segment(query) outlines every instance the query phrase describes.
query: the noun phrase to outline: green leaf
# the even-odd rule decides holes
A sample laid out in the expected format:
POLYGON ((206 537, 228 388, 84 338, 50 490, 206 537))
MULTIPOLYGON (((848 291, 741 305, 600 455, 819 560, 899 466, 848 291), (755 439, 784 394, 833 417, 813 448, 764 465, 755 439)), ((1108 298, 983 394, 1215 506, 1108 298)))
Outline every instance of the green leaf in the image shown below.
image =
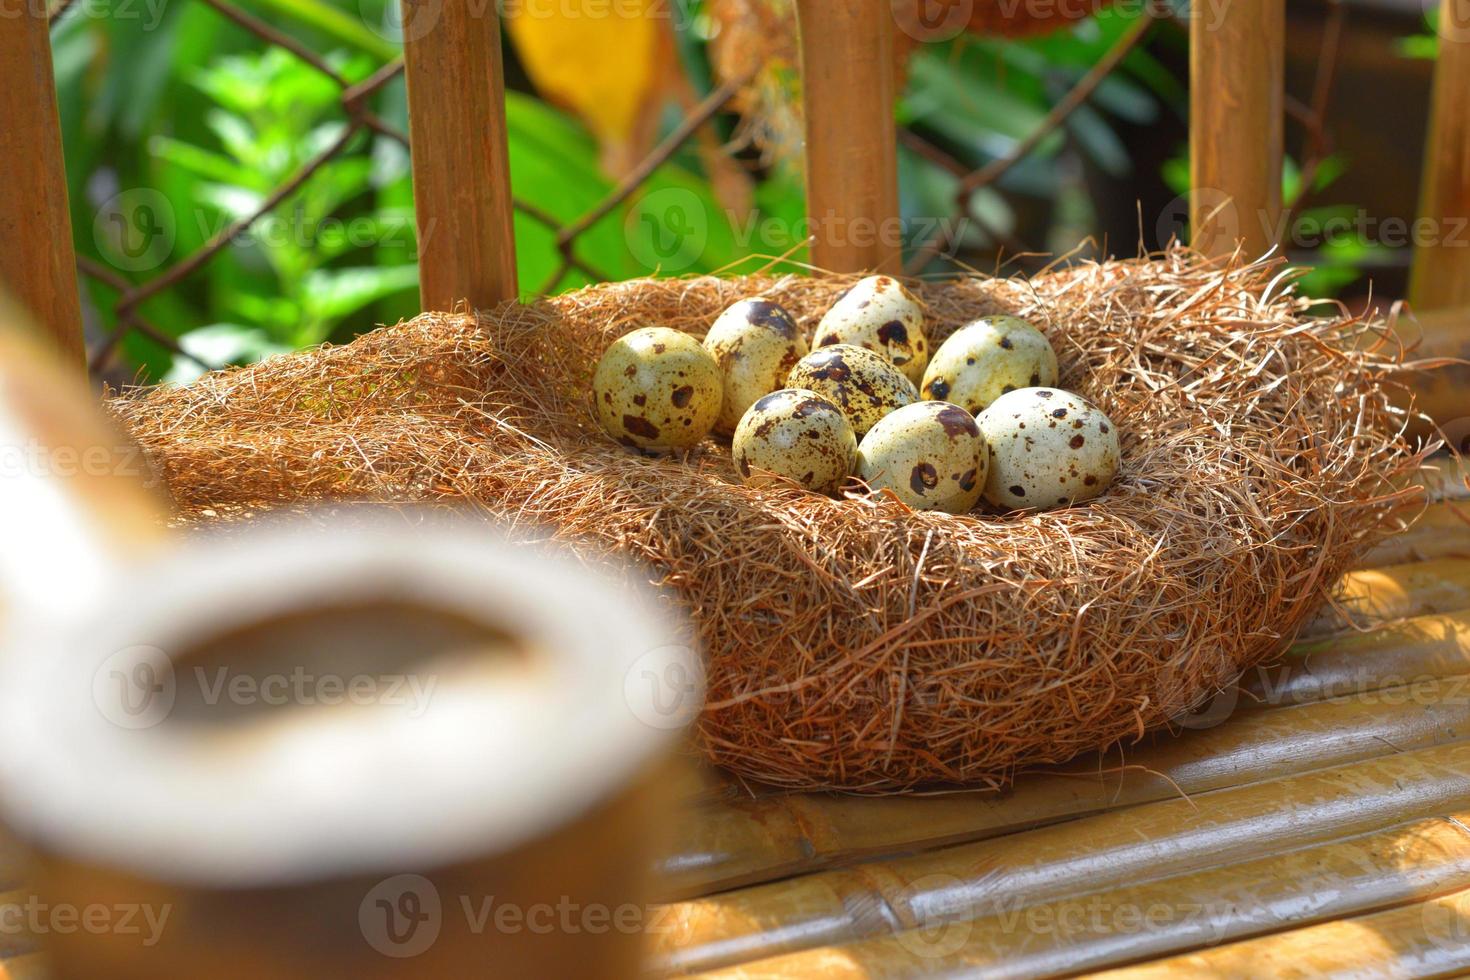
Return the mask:
MULTIPOLYGON (((367 266, 351 268, 318 270, 307 277, 304 286, 305 313, 308 319, 329 326, 383 297, 419 287, 417 266, 381 267, 367 266)), ((308 339, 312 344, 325 338, 326 330, 321 330, 319 336, 308 339)))
POLYGON ((207 180, 244 186, 252 183, 256 177, 252 171, 237 164, 235 160, 218 153, 166 136, 155 136, 149 142, 150 153, 159 160, 173 165, 207 180))
POLYGON ((1131 172, 1132 164, 1126 148, 1116 134, 1099 113, 1084 103, 1076 109, 1067 121, 1067 128, 1076 138, 1083 152, 1105 172, 1113 176, 1121 176, 1131 172))
POLYGON ((1179 153, 1167 160, 1161 167, 1161 176, 1169 190, 1177 194, 1184 194, 1189 192, 1191 183, 1190 164, 1187 153, 1187 149, 1182 149, 1179 153))
POLYGON ((1438 56, 1438 39, 1436 35, 1413 35, 1396 40, 1396 49, 1401 56, 1412 59, 1425 60, 1435 60, 1438 56))
POLYGON ((250 0, 249 6, 271 10, 318 29, 342 43, 350 45, 384 62, 390 61, 400 53, 401 45, 390 41, 372 30, 361 20, 321 0, 250 0))
MULTIPOLYGON (((180 339, 180 346, 209 365, 245 364, 263 359, 274 354, 287 352, 292 349, 277 342, 260 329, 233 323, 217 323, 189 332, 180 339)), ((203 373, 203 369, 191 359, 177 358, 165 380, 178 383, 189 383, 203 373)))

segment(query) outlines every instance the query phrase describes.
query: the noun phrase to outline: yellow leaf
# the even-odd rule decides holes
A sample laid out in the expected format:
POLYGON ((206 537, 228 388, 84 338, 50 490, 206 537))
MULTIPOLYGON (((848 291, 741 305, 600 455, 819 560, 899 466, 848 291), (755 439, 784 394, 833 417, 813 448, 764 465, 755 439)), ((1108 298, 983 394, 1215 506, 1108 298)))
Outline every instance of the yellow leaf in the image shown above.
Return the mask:
POLYGON ((666 87, 672 65, 668 50, 667 19, 673 6, 662 0, 524 0, 507 16, 507 26, 525 70, 542 96, 575 112, 595 134, 612 169, 622 170, 624 161, 635 158, 638 145, 647 142, 648 125, 666 87))

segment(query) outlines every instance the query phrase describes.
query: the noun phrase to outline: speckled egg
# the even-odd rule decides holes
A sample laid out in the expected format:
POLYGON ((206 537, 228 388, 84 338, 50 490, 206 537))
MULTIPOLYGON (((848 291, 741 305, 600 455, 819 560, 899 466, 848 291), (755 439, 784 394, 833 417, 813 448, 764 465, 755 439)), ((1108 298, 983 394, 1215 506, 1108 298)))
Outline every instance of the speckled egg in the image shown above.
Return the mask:
POLYGON ((723 381, 714 357, 693 337, 671 328, 653 327, 636 330, 615 341, 604 354, 594 373, 593 390, 599 421, 612 437, 627 446, 654 452, 688 449, 709 435, 721 411, 723 381))
POLYGON ((952 402, 973 413, 978 413, 1003 394, 1026 387, 1053 386, 1058 383, 1058 361, 1052 346, 1043 334, 1029 322, 1015 316, 997 316, 977 320, 961 328, 943 342, 928 365, 921 387, 922 398, 952 402))
POLYGON ((813 347, 823 347, 836 344, 850 344, 881 353, 891 361, 916 385, 922 380, 929 357, 923 310, 917 300, 894 277, 878 275, 861 280, 840 297, 823 317, 818 326, 813 347))
POLYGON ((838 406, 847 417, 855 433, 860 437, 870 430, 879 420, 894 410, 917 401, 918 393, 913 383, 882 355, 856 346, 839 344, 814 350, 798 362, 787 378, 788 387, 812 390, 838 406))
POLYGON ((744 483, 751 486, 769 485, 775 477, 788 479, 809 490, 827 494, 835 493, 852 471, 857 440, 844 414, 833 404, 810 390, 788 388, 764 396, 756 401, 743 416, 733 436, 732 457, 744 483))
POLYGON ((978 501, 986 482, 987 455, 985 439, 971 414, 954 404, 924 400, 897 410, 877 423, 859 443, 856 473, 874 492, 887 489, 914 509, 936 509, 958 514, 970 510, 978 501))
POLYGON ((1008 509, 1041 509, 1092 499, 1103 492, 1116 475, 1121 460, 1118 430, 1103 412, 1079 396, 1052 387, 1023 388, 1001 396, 979 415, 977 421, 989 445, 989 472, 984 495, 989 504, 1008 509))
POLYGON ((723 377, 723 406, 714 430, 725 435, 733 433, 747 409, 763 396, 783 386, 792 368, 808 351, 807 343, 790 314, 776 303, 760 298, 739 301, 722 313, 709 329, 703 344, 719 364, 723 377))

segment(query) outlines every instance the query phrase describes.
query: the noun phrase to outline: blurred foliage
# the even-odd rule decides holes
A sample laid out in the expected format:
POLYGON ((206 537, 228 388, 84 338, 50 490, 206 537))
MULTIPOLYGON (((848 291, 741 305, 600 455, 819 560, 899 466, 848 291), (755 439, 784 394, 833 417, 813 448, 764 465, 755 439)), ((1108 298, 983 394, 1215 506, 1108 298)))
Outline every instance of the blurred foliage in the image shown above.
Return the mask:
MULTIPOLYGON (((258 208, 266 197, 344 132, 347 122, 336 83, 201 4, 104 4, 99 1, 58 23, 52 34, 78 251, 108 266, 117 246, 103 218, 117 194, 148 188, 167 202, 174 239, 161 265, 124 272, 135 283, 154 276, 258 208)), ((349 337, 417 312, 414 227, 408 153, 392 138, 366 132, 353 135, 344 152, 201 268, 143 304, 141 313, 208 363, 246 362, 276 351, 349 337)), ((975 196, 958 244, 965 254, 983 254, 1028 235, 1028 246, 1066 251, 1092 231, 1093 205, 1085 174, 1127 177, 1135 166, 1120 129, 1182 120, 1188 104, 1181 80, 1153 51, 1183 51, 1182 31, 1167 22, 1098 88, 1091 100, 996 184, 975 196)), ((790 164, 766 165, 736 146, 738 162, 754 181, 751 213, 726 211, 696 147, 689 145, 656 170, 640 191, 585 232, 574 245, 578 258, 609 278, 756 267, 772 255, 802 256, 804 204, 800 176, 790 164), (642 208, 673 199, 710 218, 694 239, 671 248, 642 208)), ((1051 105, 1113 46, 1132 21, 1129 15, 1104 13, 1061 33, 1025 40, 965 37, 918 52, 898 111, 902 123, 960 165, 973 169, 1006 154, 1041 122, 1051 105)), ((590 210, 614 189, 593 134, 583 122, 532 92, 511 52, 507 111, 515 196, 566 224, 590 210)), ((237 0, 240 6, 316 50, 349 82, 364 79, 399 52, 393 29, 396 0, 237 0)), ((911 219, 951 216, 958 178, 934 159, 903 147, 900 162, 903 211, 911 219)), ((709 21, 696 3, 675 5, 674 51, 695 98, 713 85, 704 48, 709 21)), ((518 213, 516 224, 522 290, 529 295, 542 288, 560 265, 551 229, 518 213)), ((120 373, 185 379, 199 369, 133 331, 119 350, 120 373)), ((401 77, 376 92, 368 108, 406 133, 405 88, 401 77)), ((87 278, 95 331, 111 331, 115 290, 87 278)), ((665 133, 684 111, 672 102, 658 119, 665 133)), ((739 135, 735 120, 716 117, 719 139, 739 135)), ((558 283, 559 290, 584 285, 588 278, 574 269, 558 283)), ((1350 248, 1332 245, 1345 268, 1354 266, 1350 248)), ((1323 290, 1348 281, 1324 269, 1323 290)), ((933 229, 915 220, 914 246, 933 229)), ((1315 179, 1325 188, 1335 173, 1329 165, 1315 179)), ((1181 172, 1176 161, 1163 176, 1176 185, 1181 172)))

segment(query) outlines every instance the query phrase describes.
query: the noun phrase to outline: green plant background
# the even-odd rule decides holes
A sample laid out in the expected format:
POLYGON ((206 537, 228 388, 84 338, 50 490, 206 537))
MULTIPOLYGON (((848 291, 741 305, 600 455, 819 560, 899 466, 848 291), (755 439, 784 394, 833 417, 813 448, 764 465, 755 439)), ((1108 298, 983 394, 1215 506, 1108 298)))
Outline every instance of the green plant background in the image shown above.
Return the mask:
MULTIPOLYGON (((107 232, 97 218, 113 195, 146 187, 167 199, 176 236, 166 261, 174 263, 245 214, 322 148, 340 137, 346 124, 337 85, 283 50, 271 47, 202 4, 117 0, 109 13, 67 16, 52 31, 74 229, 79 253, 108 265, 107 232)), ((276 352, 349 337, 416 312, 414 222, 407 150, 391 138, 363 133, 261 223, 184 281, 144 302, 140 312, 208 364, 243 363, 276 352)), ((1129 16, 1107 12, 1059 34, 1028 40, 970 38, 925 48, 916 56, 899 110, 900 123, 970 168, 995 159, 1040 124, 1054 101, 1098 60, 1130 25, 1129 16)), ((1093 232, 1093 205, 1081 170, 1124 176, 1136 167, 1117 128, 1183 120, 1188 101, 1181 79, 1165 63, 1186 44, 1179 26, 1165 22, 1098 89, 1093 98, 998 184, 976 195, 960 253, 982 252, 1013 233, 1029 211, 1044 207, 1045 249, 1065 253, 1093 232)), ((582 123, 537 97, 512 64, 507 109, 515 195, 566 223, 593 207, 615 186, 599 166, 597 145, 582 123)), ((398 53, 398 46, 373 29, 389 11, 383 0, 238 0, 241 7, 301 40, 350 81, 363 79, 398 53)), ((681 272, 737 268, 743 259, 789 252, 804 209, 800 177, 791 166, 754 167, 756 212, 745 222, 712 221, 705 242, 681 272)), ((640 222, 627 220, 636 195, 577 240, 577 255, 613 279, 654 273, 640 222)), ((902 208, 910 218, 951 213, 957 177, 905 147, 900 158, 902 208)), ((108 370, 110 378, 189 380, 201 369, 137 332, 128 333, 108 370)), ((540 288, 559 264, 551 230, 518 214, 516 227, 522 291, 540 288)), ((686 148, 651 176, 643 193, 676 188, 695 196, 711 215, 723 215, 695 152, 686 148)), ((706 20, 695 2, 676 32, 682 66, 701 94, 711 86, 705 48, 706 20)), ((1307 286, 1326 296, 1357 279, 1363 248, 1349 241, 1329 245, 1307 286)), ((373 112, 406 132, 405 88, 400 76, 374 96, 373 112)), ((112 330, 113 289, 84 278, 94 335, 112 330)), ((1187 161, 1180 155, 1152 176, 1180 194, 1187 189, 1187 161)), ((1326 190, 1347 162, 1333 159, 1317 170, 1317 191, 1326 190)), ((1432 34, 1406 41, 1405 56, 1433 56, 1432 34)), ((1286 197, 1293 195, 1298 168, 1288 162, 1286 197)), ((573 271, 558 288, 583 286, 586 277, 573 271)), ((729 137, 735 121, 721 117, 716 122, 729 137)), ((1318 208, 1302 211, 1304 221, 1323 217, 1318 208)), ((679 120, 671 106, 665 128, 679 120)))

